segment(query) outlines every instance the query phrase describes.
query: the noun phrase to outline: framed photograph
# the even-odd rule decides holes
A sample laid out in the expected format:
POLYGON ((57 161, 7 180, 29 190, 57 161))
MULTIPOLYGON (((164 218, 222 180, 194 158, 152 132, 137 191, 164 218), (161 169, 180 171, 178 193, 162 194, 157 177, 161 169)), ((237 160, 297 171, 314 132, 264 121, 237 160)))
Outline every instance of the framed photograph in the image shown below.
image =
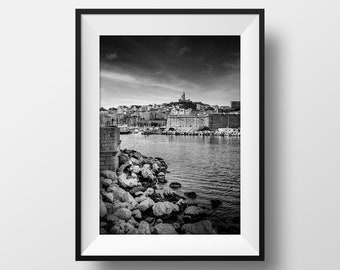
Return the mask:
POLYGON ((76 9, 76 260, 264 260, 264 9, 76 9))

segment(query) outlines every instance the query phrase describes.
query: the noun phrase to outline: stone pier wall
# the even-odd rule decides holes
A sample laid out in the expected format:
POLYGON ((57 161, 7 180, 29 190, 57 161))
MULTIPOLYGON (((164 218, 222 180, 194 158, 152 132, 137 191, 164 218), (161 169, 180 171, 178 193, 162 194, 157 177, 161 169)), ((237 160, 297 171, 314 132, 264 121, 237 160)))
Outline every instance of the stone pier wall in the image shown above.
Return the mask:
POLYGON ((119 163, 118 157, 120 153, 120 132, 118 127, 100 127, 100 170, 109 170, 116 171, 118 167, 119 163))
POLYGON ((180 115, 169 115, 168 117, 167 124, 167 128, 173 128, 176 130, 186 131, 193 130, 198 130, 200 127, 209 126, 209 120, 208 116, 200 116, 180 115))
POLYGON ((219 128, 227 128, 225 127, 234 128, 240 128, 240 114, 211 114, 203 116, 185 115, 169 115, 167 122, 167 129, 172 128, 176 130, 183 131, 197 130, 203 127, 208 127, 212 130, 216 130, 219 128))

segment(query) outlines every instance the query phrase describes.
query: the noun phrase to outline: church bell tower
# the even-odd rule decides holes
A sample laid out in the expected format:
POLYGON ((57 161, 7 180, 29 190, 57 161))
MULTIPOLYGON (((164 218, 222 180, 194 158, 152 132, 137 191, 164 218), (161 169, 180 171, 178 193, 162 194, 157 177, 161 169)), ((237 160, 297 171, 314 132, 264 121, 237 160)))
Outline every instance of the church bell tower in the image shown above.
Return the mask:
POLYGON ((183 90, 183 93, 181 97, 181 100, 184 101, 185 101, 185 92, 183 90))

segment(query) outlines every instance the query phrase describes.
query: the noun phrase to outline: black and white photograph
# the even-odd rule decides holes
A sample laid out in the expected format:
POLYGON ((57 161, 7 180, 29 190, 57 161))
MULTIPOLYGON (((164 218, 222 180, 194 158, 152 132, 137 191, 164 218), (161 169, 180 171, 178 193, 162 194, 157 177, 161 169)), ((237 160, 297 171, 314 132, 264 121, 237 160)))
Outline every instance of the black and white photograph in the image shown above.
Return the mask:
POLYGON ((301 270, 340 269, 339 255, 340 229, 339 207, 340 173, 340 127, 338 123, 340 103, 340 54, 339 17, 340 1, 258 1, 192 1, 188 0, 136 1, 19 1, 2 1, 1 27, 1 137, 1 216, 0 229, 1 249, 0 270, 175 270, 301 270))
POLYGON ((241 147, 240 60, 240 36, 210 36, 100 36, 100 104, 98 104, 98 116, 100 120, 100 184, 100 234, 240 234, 241 215, 240 210, 240 151, 241 147))

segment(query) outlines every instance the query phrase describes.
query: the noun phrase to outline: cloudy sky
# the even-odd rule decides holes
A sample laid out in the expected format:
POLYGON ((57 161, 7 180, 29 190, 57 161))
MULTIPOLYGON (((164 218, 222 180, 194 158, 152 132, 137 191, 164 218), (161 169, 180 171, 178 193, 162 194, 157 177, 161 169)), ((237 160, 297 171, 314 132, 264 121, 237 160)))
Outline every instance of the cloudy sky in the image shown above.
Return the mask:
POLYGON ((212 105, 230 105, 230 100, 240 100, 240 37, 228 36, 133 36, 100 36, 100 60, 101 106, 107 108, 122 105, 138 105, 167 103, 179 99, 184 90, 186 94, 186 98, 212 105))

